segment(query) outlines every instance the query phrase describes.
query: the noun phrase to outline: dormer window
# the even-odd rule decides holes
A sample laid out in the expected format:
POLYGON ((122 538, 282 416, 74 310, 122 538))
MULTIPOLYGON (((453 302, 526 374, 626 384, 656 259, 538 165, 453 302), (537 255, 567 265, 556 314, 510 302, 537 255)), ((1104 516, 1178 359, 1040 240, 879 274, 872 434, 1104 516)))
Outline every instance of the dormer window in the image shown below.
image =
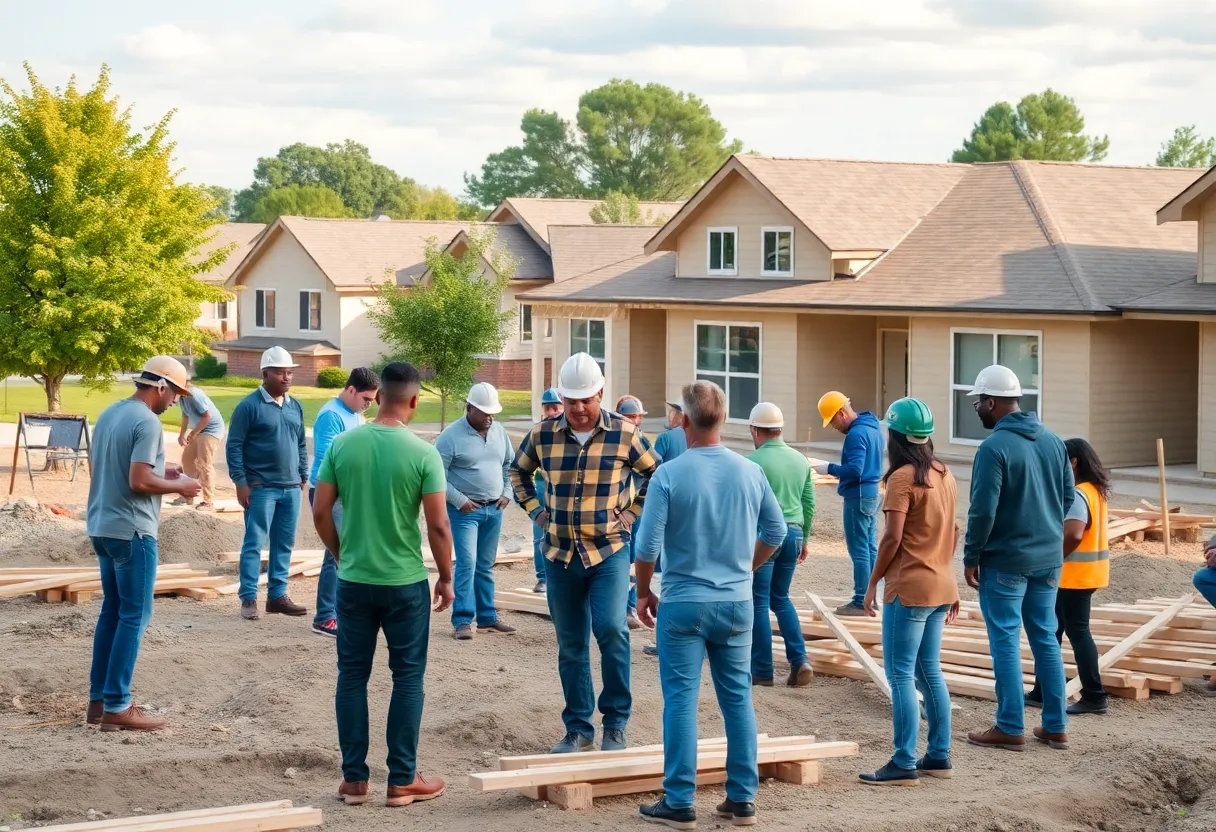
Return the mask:
POLYGON ((793 277, 793 227, 765 227, 761 229, 763 252, 763 258, 761 266, 761 276, 793 277))
POLYGON ((737 255, 737 243, 738 229, 734 227, 710 227, 708 231, 708 241, 707 274, 712 275, 723 275, 734 276, 738 274, 737 255))

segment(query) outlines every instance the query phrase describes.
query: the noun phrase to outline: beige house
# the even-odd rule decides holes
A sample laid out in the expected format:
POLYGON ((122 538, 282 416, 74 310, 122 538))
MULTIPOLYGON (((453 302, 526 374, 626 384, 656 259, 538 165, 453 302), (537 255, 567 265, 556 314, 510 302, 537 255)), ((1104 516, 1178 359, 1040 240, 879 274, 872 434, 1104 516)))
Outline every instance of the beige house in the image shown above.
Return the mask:
MULTIPOLYGON (((746 436, 746 415, 757 400, 775 401, 786 412, 787 433, 803 440, 830 442, 841 438, 820 426, 815 402, 827 389, 843 389, 858 408, 880 411, 893 399, 910 394, 926 400, 937 417, 936 445, 945 453, 968 458, 985 435, 965 394, 979 369, 997 361, 1016 369, 1027 392, 1024 403, 1060 434, 1088 436, 1109 465, 1132 466, 1155 461, 1155 438, 1164 436, 1170 461, 1194 464, 1199 457, 1200 325, 1123 311, 1159 292, 1196 281, 1196 232, 1184 225, 1157 225, 1155 211, 1200 176, 1193 170, 1024 162, 977 165, 883 163, 735 156, 632 257, 568 278, 555 269, 555 283, 522 295, 537 317, 554 318, 554 364, 591 342, 601 347, 608 380, 607 399, 631 391, 650 403, 673 397, 692 378, 714 379, 728 392, 730 434, 746 436)), ((535 392, 552 379, 535 378, 535 392)), ((1216 329, 1210 363, 1216 368, 1216 329)))
MULTIPOLYGON (((236 247, 220 265, 196 276, 199 280, 219 286, 223 286, 236 268, 240 265, 252 249, 259 235, 265 230, 266 226, 258 223, 226 223, 216 227, 216 235, 200 251, 200 260, 216 250, 235 243, 236 247)), ((215 333, 217 340, 224 341, 237 337, 237 316, 236 303, 231 301, 203 302, 195 325, 215 333)))

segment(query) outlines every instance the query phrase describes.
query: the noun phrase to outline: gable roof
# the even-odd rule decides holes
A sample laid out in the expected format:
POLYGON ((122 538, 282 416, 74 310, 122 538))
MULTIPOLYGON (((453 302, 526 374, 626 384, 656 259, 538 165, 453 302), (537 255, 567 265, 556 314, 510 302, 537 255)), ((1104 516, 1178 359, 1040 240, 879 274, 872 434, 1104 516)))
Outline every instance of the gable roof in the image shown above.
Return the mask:
POLYGON ((552 250, 553 275, 555 281, 562 281, 641 255, 646 241, 654 234, 655 226, 649 225, 640 226, 592 224, 588 225, 554 225, 549 228, 552 250))
POLYGON ((448 251, 461 244, 467 244, 468 230, 492 230, 495 234, 494 251, 504 253, 516 260, 516 280, 553 279, 553 260, 542 250, 521 226, 513 224, 481 223, 472 223, 468 229, 459 231, 445 247, 448 251))
POLYGON ((265 224, 255 223, 230 223, 215 226, 215 237, 199 248, 198 259, 204 259, 213 252, 235 242, 238 246, 222 263, 206 272, 200 273, 195 277, 205 282, 223 284, 232 273, 244 260, 252 249, 258 237, 266 228, 265 224))
MULTIPOLYGON (((591 210, 603 201, 592 199, 570 199, 523 197, 511 197, 504 200, 489 214, 488 221, 501 223, 512 217, 523 226, 546 253, 551 253, 549 238, 549 227, 557 225, 584 225, 592 222, 590 214, 591 210)), ((679 208, 682 202, 652 202, 638 202, 643 214, 650 213, 658 217, 672 216, 679 208)))
MULTIPOLYGON (((1157 220, 1158 224, 1198 219, 1198 209, 1202 204, 1216 189, 1216 165, 1193 180, 1186 188, 1163 205, 1157 212, 1157 220)), ((1197 172, 1193 169, 1185 169, 1193 175, 1197 172)))

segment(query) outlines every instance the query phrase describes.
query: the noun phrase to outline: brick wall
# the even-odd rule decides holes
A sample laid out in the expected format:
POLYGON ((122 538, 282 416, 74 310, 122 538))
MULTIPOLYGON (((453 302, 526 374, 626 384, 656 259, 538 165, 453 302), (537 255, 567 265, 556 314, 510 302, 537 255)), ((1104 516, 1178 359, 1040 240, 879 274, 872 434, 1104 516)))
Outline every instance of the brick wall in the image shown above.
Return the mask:
POLYGON ((518 359, 510 360, 490 359, 482 362, 474 376, 475 382, 487 382, 499 389, 510 390, 531 390, 531 359, 518 359))
POLYGON ((260 366, 261 351, 234 349, 228 349, 227 374, 235 376, 260 377, 260 366))
MULTIPOLYGON (((340 355, 310 356, 293 355, 293 360, 300 365, 294 371, 293 383, 305 386, 315 386, 318 372, 323 368, 341 366, 341 359, 340 355)), ((262 350, 246 350, 228 348, 228 375, 251 377, 257 378, 261 376, 260 363, 262 350)))

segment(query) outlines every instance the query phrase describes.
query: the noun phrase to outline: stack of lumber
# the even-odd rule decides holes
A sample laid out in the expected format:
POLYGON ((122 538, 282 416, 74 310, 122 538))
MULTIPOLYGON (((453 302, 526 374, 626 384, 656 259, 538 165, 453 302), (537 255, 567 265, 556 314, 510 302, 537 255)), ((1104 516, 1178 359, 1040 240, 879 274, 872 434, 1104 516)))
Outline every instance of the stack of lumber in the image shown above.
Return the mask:
MULTIPOLYGON (((617 751, 599 751, 568 755, 545 754, 499 758, 496 771, 469 774, 469 785, 476 791, 519 790, 532 799, 547 800, 567 809, 586 809, 591 807, 593 798, 654 792, 662 788, 663 748, 660 744, 617 751)), ((758 761, 761 776, 801 785, 815 785, 822 782, 822 760, 858 755, 858 744, 851 742, 816 742, 814 736, 776 737, 760 734, 758 738, 758 761)), ((726 738, 704 739, 698 743, 697 785, 708 785, 725 783, 726 738)))
POLYGON ((322 825, 322 811, 311 807, 293 807, 290 800, 178 812, 169 814, 147 815, 42 827, 47 832, 280 832, 322 825))
MULTIPOLYGON (((1150 539, 1160 539, 1163 533, 1161 511, 1159 507, 1142 500, 1143 507, 1134 509, 1110 509, 1109 514, 1108 534, 1110 543, 1129 537, 1133 542, 1142 542, 1146 537, 1150 539)), ((1209 515, 1185 514, 1180 507, 1171 507, 1168 512, 1168 521, 1171 539, 1192 542, 1198 539, 1200 528, 1209 527, 1216 523, 1216 518, 1209 515)))
POLYGON ((534 593, 529 589, 522 588, 510 589, 495 588, 495 605, 497 610, 528 613, 548 617, 549 613, 546 596, 542 594, 534 593))
MULTIPOLYGON (((37 567, 0 569, 0 598, 14 597, 26 594, 35 594, 42 600, 52 603, 66 602, 76 604, 88 603, 102 588, 100 570, 96 567, 61 567, 41 566, 37 567)), ((179 595, 208 601, 217 597, 223 584, 230 580, 225 576, 213 576, 204 570, 196 570, 184 563, 158 565, 154 591, 158 595, 179 595)))
MULTIPOLYGON (((1097 643, 1102 681, 1109 694, 1122 698, 1147 699, 1151 692, 1181 694, 1186 678, 1200 678, 1216 672, 1216 610, 1205 604, 1192 604, 1193 595, 1174 599, 1145 599, 1135 603, 1094 606, 1091 615, 1091 630, 1097 643)), ((881 618, 835 617, 828 608, 844 600, 811 598, 813 610, 799 612, 813 670, 816 674, 874 681, 885 689, 886 681, 882 674, 881 618)), ((984 623, 977 603, 964 601, 955 622, 944 629, 941 658, 947 686, 953 694, 992 700, 996 698, 991 655, 984 623)), ((1065 640, 1063 656, 1070 695, 1080 692, 1073 655, 1065 640)), ((1021 649, 1023 678, 1028 690, 1033 683, 1033 656, 1023 633, 1021 649)), ((774 652, 783 652, 783 645, 775 639, 774 652)))

